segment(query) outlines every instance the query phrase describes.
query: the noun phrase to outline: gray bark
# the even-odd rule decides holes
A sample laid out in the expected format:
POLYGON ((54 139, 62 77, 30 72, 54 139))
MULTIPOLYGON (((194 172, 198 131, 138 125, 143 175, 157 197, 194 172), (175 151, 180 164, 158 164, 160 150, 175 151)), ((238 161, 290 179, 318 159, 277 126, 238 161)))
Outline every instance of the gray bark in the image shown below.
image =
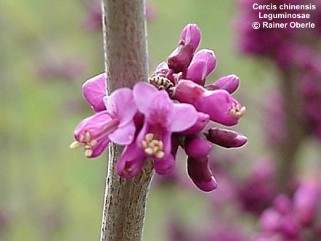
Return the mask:
MULTIPOLYGON (((103 13, 105 64, 108 81, 108 94, 117 88, 126 87, 132 87, 137 81, 146 81, 148 77, 148 71, 146 35, 145 10, 145 5, 144 0, 102 0, 103 6, 103 13)), ((109 147, 109 156, 104 205, 103 212, 101 234, 100 241, 134 241, 142 240, 142 233, 146 208, 146 201, 153 173, 153 167, 151 161, 146 161, 143 171, 138 175, 132 179, 124 179, 115 174, 115 164, 122 151, 122 147, 112 144, 109 147)))

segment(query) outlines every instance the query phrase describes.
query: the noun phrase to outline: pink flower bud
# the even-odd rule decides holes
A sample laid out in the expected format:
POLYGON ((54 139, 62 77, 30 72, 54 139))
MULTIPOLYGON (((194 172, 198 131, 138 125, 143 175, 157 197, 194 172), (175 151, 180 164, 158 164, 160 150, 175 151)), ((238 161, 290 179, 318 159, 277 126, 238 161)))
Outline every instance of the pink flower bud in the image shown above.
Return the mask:
POLYGON ((209 167, 208 163, 209 161, 207 156, 199 158, 194 158, 188 157, 187 167, 188 169, 188 173, 190 177, 196 186, 200 189, 206 192, 209 192, 217 188, 217 183, 209 167))
POLYGON ((169 68, 173 70, 174 73, 182 72, 186 70, 189 65, 190 64, 193 57, 194 51, 192 45, 186 45, 180 44, 170 55, 167 60, 169 68))
POLYGON ((212 148, 212 146, 205 138, 200 135, 194 135, 196 136, 191 136, 185 139, 185 150, 187 155, 192 158, 200 158, 208 155, 210 152, 212 148))
POLYGON ((229 148, 234 147, 240 147, 244 145, 247 141, 247 137, 235 131, 230 130, 226 129, 222 129, 213 127, 214 128, 209 129, 207 134, 205 134, 207 138, 210 142, 214 143, 223 147, 229 148))
POLYGON ((289 213, 291 213, 292 208, 292 204, 290 199, 284 194, 279 194, 275 199, 273 202, 274 207, 280 214, 285 215, 289 213))
POLYGON ((312 223, 315 217, 317 210, 317 206, 319 202, 320 198, 320 184, 315 180, 313 180, 309 182, 302 183, 296 192, 294 196, 294 207, 296 214, 297 217, 302 225, 304 226, 308 225, 312 223))
POLYGON ((301 227, 297 219, 291 214, 289 214, 282 217, 282 223, 280 227, 280 231, 283 235, 286 241, 287 240, 300 240, 299 238, 301 231, 301 227))
POLYGON ((184 45, 189 45, 193 46, 193 51, 194 53, 200 43, 201 37, 201 32, 199 28, 196 24, 188 24, 182 31, 180 36, 180 40, 184 42, 184 45))
POLYGON ((172 95, 173 98, 176 99, 181 102, 186 103, 191 103, 191 104, 200 98, 206 90, 201 86, 197 84, 192 81, 188 80, 180 80, 177 85, 174 89, 172 95))
POLYGON ((213 71, 216 65, 216 57, 213 51, 208 49, 204 49, 199 51, 198 51, 193 58, 186 72, 185 79, 188 79, 193 81, 198 84, 203 85, 205 84, 205 80, 208 75, 213 71))
POLYGON ((274 232, 279 230, 281 219, 281 215, 275 210, 271 208, 264 211, 260 218, 260 225, 262 230, 270 232, 274 232))
POLYGON ((230 126, 234 125, 238 123, 238 119, 243 115, 245 111, 245 107, 242 107, 227 91, 223 90, 217 90, 211 91, 207 90, 201 86, 189 80, 180 80, 177 86, 174 88, 172 97, 178 101, 188 103, 193 105, 199 111, 205 113, 209 115, 211 120, 225 125, 230 126))
POLYGON ((89 158, 93 158, 99 156, 107 146, 110 140, 108 135, 115 130, 116 130, 119 123, 119 119, 113 119, 110 114, 106 111, 101 111, 81 121, 76 128, 74 132, 74 137, 76 142, 72 143, 71 148, 76 148, 80 146, 84 146, 85 152, 85 156, 89 158))
POLYGON ((239 78, 235 75, 232 74, 232 75, 225 76, 220 78, 214 83, 206 87, 206 89, 211 90, 222 89, 227 91, 232 94, 233 93, 236 91, 239 86, 239 78))

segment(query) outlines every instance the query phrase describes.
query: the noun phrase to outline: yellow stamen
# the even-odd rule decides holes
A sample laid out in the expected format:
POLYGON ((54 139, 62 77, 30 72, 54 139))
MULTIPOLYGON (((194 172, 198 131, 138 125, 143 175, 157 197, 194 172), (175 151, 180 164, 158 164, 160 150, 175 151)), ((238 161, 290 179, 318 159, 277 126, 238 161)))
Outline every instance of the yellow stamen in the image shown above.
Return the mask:
POLYGON ((240 106, 233 106, 231 110, 230 109, 230 114, 234 117, 238 119, 242 117, 244 114, 246 110, 246 107, 244 106, 240 108, 240 106))
POLYGON ((161 139, 158 143, 158 146, 160 150, 163 150, 164 146, 163 142, 161 139))
POLYGON ((162 158, 166 155, 165 154, 163 150, 164 145, 162 140, 159 140, 155 139, 155 135, 152 133, 148 133, 145 135, 145 139, 142 141, 142 145, 144 149, 144 152, 149 155, 155 155, 156 158, 162 158))
POLYGON ((149 147, 144 149, 145 151, 145 153, 150 155, 154 154, 154 150, 152 148, 149 147))
POLYGON ((91 157, 93 153, 93 150, 91 149, 86 149, 85 152, 85 156, 87 157, 91 157))
POLYGON ((88 131, 86 131, 85 134, 80 134, 78 138, 80 140, 75 142, 71 143, 70 148, 73 149, 77 148, 83 145, 85 150, 84 153, 86 157, 91 157, 93 153, 93 147, 98 143, 96 139, 91 139, 92 137, 91 133, 88 131))
POLYGON ((154 134, 153 133, 149 133, 145 135, 145 140, 148 142, 153 140, 154 138, 154 134))
POLYGON ((81 143, 77 142, 79 141, 75 141, 70 144, 70 149, 75 149, 81 146, 81 143))
POLYGON ((91 136, 90 132, 87 131, 85 134, 85 140, 86 142, 90 142, 91 138, 91 136))
POLYGON ((152 149, 153 149, 153 153, 156 153, 158 151, 159 147, 157 146, 153 146, 152 149))
POLYGON ((155 155, 156 157, 160 159, 164 157, 165 155, 166 154, 162 151, 158 151, 155 155))
POLYGON ((96 145, 97 144, 97 140, 91 140, 89 144, 91 145, 89 146, 93 146, 92 147, 96 145))
POLYGON ((148 148, 146 147, 148 146, 147 141, 143 140, 142 143, 144 148, 148 148))

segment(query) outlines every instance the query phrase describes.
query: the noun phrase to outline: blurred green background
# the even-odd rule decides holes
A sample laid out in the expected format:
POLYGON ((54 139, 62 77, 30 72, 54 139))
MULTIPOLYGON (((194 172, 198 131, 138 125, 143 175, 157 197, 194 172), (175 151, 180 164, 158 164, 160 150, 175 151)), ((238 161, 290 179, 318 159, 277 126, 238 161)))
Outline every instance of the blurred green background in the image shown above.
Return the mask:
MULTIPOLYGON (((73 139, 73 130, 79 121, 93 113, 82 98, 81 85, 85 80, 103 71, 102 33, 98 30, 90 30, 83 25, 88 16, 90 1, 66 0, 62 1, 16 0, 1 0, 0 5, 0 111, 0 237, 0 241, 32 241, 43 240, 54 241, 58 240, 75 241, 98 240, 100 235, 101 215, 104 191, 106 167, 106 155, 93 160, 86 159, 81 150, 73 151, 68 148, 73 139)), ((234 73, 241 77, 241 87, 236 95, 248 109, 246 115, 236 129, 247 135, 249 139, 248 145, 241 150, 231 151, 237 153, 246 153, 246 158, 238 161, 241 170, 256 153, 262 152, 262 141, 259 130, 260 113, 257 99, 273 83, 273 74, 267 73, 266 66, 258 66, 256 62, 239 54, 237 50, 237 23, 235 19, 237 8, 235 1, 189 0, 152 0, 150 3, 155 12, 152 20, 148 22, 148 40, 150 60, 150 69, 165 59, 176 46, 180 32, 187 23, 197 23, 202 31, 203 39, 200 47, 214 50, 218 59, 218 65, 214 74, 207 80, 210 82, 223 75, 234 73)), ((207 208, 203 200, 206 195, 197 190, 187 192, 179 187, 161 188, 153 185, 149 198, 144 240, 167 241, 165 229, 171 214, 175 213, 190 225, 201 226, 207 219, 207 208)), ((184 160, 180 161, 184 169, 184 160)))

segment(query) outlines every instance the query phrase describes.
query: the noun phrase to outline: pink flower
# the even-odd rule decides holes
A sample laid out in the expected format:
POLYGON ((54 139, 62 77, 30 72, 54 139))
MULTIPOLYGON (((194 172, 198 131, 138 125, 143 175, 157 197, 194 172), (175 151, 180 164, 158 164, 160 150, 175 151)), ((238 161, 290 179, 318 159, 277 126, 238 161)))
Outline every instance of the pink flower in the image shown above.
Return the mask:
POLYGON ((169 68, 173 70, 176 73, 181 72, 187 69, 187 68, 191 62, 194 54, 199 44, 201 38, 201 34, 200 30, 196 24, 189 24, 182 30, 181 34, 180 39, 178 46, 170 55, 167 60, 169 68))
POLYGON ((136 141, 135 141, 130 144, 130 145, 126 146, 123 152, 118 160, 116 164, 116 173, 120 176, 126 178, 131 178, 135 176, 141 171, 146 158, 146 153, 145 155, 144 150, 137 145, 136 141))
POLYGON ((199 28, 196 24, 189 24, 185 26, 181 33, 180 37, 180 41, 184 43, 184 45, 190 45, 193 47, 193 51, 196 51, 201 39, 201 32, 199 28))
POLYGON ((167 60, 169 68, 173 70, 175 74, 176 73, 181 72, 187 69, 187 68, 191 62, 194 54, 193 46, 191 45, 184 45, 184 43, 182 43, 178 45, 178 46, 169 56, 167 60))
POLYGON ((212 145, 201 135, 190 135, 192 136, 188 136, 185 141, 185 148, 186 154, 190 157, 194 158, 198 158, 206 156, 209 154, 212 148, 212 145))
POLYGON ((231 126, 237 124, 240 117, 242 117, 245 111, 245 107, 242 107, 230 94, 230 93, 225 90, 212 90, 214 91, 207 90, 201 86, 189 80, 180 80, 177 86, 175 86, 173 94, 173 98, 181 102, 192 104, 198 111, 205 113, 209 115, 211 120, 219 123, 224 125, 231 126))
POLYGON ((317 211, 320 198, 320 185, 317 179, 316 180, 312 179, 301 183, 293 198, 294 208, 297 218, 302 225, 305 226, 311 225, 313 222, 316 216, 317 211))
POLYGON ((240 83, 239 77, 233 74, 225 76, 224 76, 215 81, 214 83, 208 86, 206 86, 206 89, 210 90, 214 90, 221 89, 228 91, 231 94, 235 92, 239 86, 239 81, 240 83))
POLYGON ((187 69, 185 74, 184 79, 188 79, 193 81, 198 84, 203 86, 205 84, 205 80, 208 75, 215 69, 216 65, 216 57, 213 51, 211 50, 206 49, 202 49, 195 54, 190 64, 187 69))
POLYGON ((103 99, 106 95, 107 78, 106 73, 103 73, 91 78, 84 83, 82 87, 84 97, 91 106, 95 112, 98 112, 106 109, 103 99))
POLYGON ((147 82, 136 83, 132 90, 125 88, 121 88, 113 92, 110 96, 106 96, 106 74, 101 74, 88 80, 83 86, 84 97, 92 107, 96 114, 82 121, 75 130, 74 136, 76 140, 71 146, 72 148, 84 146, 86 157, 95 157, 101 154, 110 141, 120 145, 124 145, 124 149, 116 164, 116 171, 119 176, 130 179, 140 173, 147 158, 152 161, 156 172, 160 174, 168 174, 172 172, 175 165, 175 159, 179 145, 184 148, 188 156, 187 165, 188 173, 197 187, 204 191, 211 191, 218 186, 209 167, 209 154, 212 148, 211 142, 228 147, 240 147, 247 141, 246 137, 236 132, 215 128, 209 129, 210 120, 229 126, 237 124, 238 120, 243 114, 245 110, 231 95, 237 88, 240 80, 234 75, 223 77, 211 86, 204 87, 207 76, 216 68, 216 58, 213 51, 206 49, 196 52, 201 38, 201 33, 196 24, 188 24, 181 32, 179 44, 165 62, 160 63, 147 82), (208 133, 203 132, 208 129, 208 133))
POLYGON ((201 112, 198 112, 198 118, 194 125, 189 128, 188 129, 184 131, 179 133, 181 135, 185 135, 196 134, 202 131, 206 126, 209 123, 210 119, 209 115, 205 114, 201 112))
POLYGON ((132 91, 126 87, 115 91, 109 96, 104 98, 104 102, 107 110, 102 111, 97 113, 92 116, 85 119, 79 123, 74 132, 75 142, 71 144, 71 148, 76 148, 83 145, 85 150, 85 156, 91 158, 96 157, 101 154, 111 140, 112 141, 120 145, 125 145, 129 144, 133 141, 136 128, 135 127, 133 118, 137 111, 137 108, 134 101, 132 91))
POLYGON ((243 135, 235 131, 230 130, 226 129, 222 129, 213 127, 208 130, 208 131, 205 135, 210 142, 214 143, 223 147, 229 148, 234 147, 240 147, 244 145, 247 141, 247 138, 243 135))
POLYGON ((137 105, 138 109, 145 117, 143 126, 138 135, 135 143, 129 148, 125 149, 123 155, 118 161, 117 168, 119 174, 124 177, 130 177, 133 175, 127 170, 133 170, 132 165, 128 168, 130 160, 134 166, 136 162, 127 157, 132 150, 131 148, 136 149, 130 156, 135 156, 137 162, 141 162, 142 152, 145 157, 151 157, 154 161, 154 165, 156 172, 163 174, 171 172, 174 166, 174 158, 171 153, 171 137, 173 132, 180 132, 185 130, 192 126, 197 121, 198 117, 197 112, 194 107, 188 104, 180 104, 174 103, 169 99, 168 95, 164 90, 158 91, 156 87, 143 82, 135 84, 133 91, 134 98, 137 105), (125 171, 119 167, 127 167, 125 171))
POLYGON ((217 188, 217 183, 210 169, 209 168, 208 162, 209 162, 208 156, 203 156, 205 157, 194 158, 188 157, 188 161, 187 165, 188 173, 190 177, 196 186, 200 189, 206 192, 212 191, 213 190, 217 188))

